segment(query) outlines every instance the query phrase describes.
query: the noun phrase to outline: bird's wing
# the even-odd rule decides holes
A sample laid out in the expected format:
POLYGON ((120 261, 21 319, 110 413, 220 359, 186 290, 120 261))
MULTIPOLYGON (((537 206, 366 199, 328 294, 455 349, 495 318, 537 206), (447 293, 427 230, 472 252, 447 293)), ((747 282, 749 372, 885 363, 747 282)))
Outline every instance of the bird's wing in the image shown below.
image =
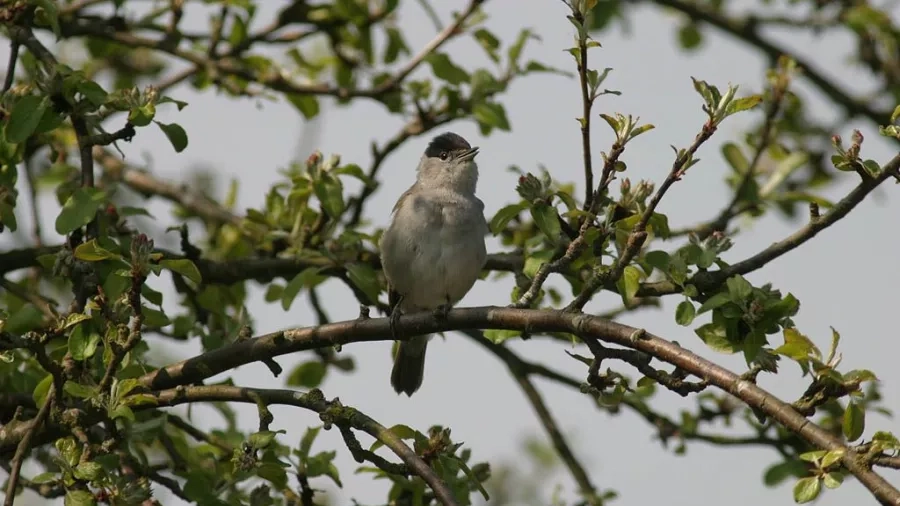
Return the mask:
POLYGON ((407 199, 412 193, 417 186, 413 185, 401 195, 395 204, 392 209, 392 214, 396 213, 400 209, 407 199))
POLYGON ((397 309, 397 305, 401 302, 401 297, 399 293, 392 286, 388 286, 388 305, 390 309, 389 316, 394 313, 392 312, 397 309))

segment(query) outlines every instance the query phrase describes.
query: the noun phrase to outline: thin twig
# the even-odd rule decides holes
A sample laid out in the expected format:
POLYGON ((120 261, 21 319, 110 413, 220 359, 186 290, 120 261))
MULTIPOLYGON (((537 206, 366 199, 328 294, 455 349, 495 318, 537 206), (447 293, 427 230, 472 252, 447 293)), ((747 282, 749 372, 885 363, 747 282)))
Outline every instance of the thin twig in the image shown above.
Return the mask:
POLYGON ((289 390, 261 389, 220 385, 182 387, 152 393, 157 407, 174 406, 185 403, 206 402, 240 402, 257 404, 260 399, 268 405, 291 405, 314 411, 325 417, 334 424, 347 426, 367 433, 382 443, 396 454, 408 467, 425 481, 435 493, 439 501, 446 506, 454 506, 458 504, 452 492, 443 481, 426 462, 389 429, 357 410, 344 409, 334 409, 337 404, 326 400, 320 391, 316 390, 306 393, 289 390))
MULTIPOLYGON (((537 389, 529 378, 529 370, 522 368, 522 362, 506 360, 506 365, 532 406, 537 416, 547 433, 555 449, 578 485, 587 504, 594 505, 601 504, 597 495, 595 487, 592 483, 588 474, 575 455, 559 428, 552 414, 537 389)), ((464 332, 474 339, 477 343, 494 352, 499 357, 503 353, 494 349, 502 347, 491 342, 484 337, 482 333, 474 331, 464 332)))
POLYGON ((7 71, 4 82, 3 92, 10 90, 14 82, 20 44, 16 41, 10 41, 10 53, 8 62, 7 71))
POLYGON ((716 131, 716 124, 710 119, 703 126, 688 149, 681 152, 676 158, 668 175, 652 197, 637 223, 630 234, 626 246, 612 268, 593 274, 579 294, 575 297, 565 309, 567 311, 581 311, 587 303, 591 300, 598 289, 609 284, 614 284, 623 274, 624 270, 639 252, 647 236, 646 229, 657 207, 670 187, 683 176, 687 166, 700 146, 708 140, 716 131))
POLYGON ((8 481, 4 506, 12 506, 14 502, 16 494, 16 490, 22 466, 29 452, 32 441, 44 422, 48 418, 56 393, 55 386, 51 386, 43 405, 36 416, 31 422, 28 429, 19 443, 14 456, 11 462, 11 468, 8 481))

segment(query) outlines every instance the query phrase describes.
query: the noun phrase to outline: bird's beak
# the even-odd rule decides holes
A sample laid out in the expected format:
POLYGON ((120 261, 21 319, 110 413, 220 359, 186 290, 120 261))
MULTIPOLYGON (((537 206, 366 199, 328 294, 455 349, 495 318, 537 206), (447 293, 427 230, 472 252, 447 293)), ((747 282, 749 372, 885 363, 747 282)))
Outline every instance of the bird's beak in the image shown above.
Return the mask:
POLYGON ((471 148, 459 156, 459 160, 463 161, 467 161, 472 159, 478 154, 479 148, 476 146, 471 148))

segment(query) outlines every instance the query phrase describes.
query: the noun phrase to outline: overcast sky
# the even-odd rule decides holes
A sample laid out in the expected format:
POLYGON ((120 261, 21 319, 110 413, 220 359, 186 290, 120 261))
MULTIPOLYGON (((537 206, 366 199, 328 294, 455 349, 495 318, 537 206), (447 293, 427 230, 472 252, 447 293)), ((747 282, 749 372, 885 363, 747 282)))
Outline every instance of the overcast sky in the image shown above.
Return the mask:
MULTIPOLYGON (((900 376, 895 357, 900 348, 895 330, 896 288, 900 283, 895 254, 900 244, 896 218, 900 210, 895 186, 889 184, 813 241, 747 277, 756 285, 772 280, 778 289, 795 294, 803 304, 796 320, 799 329, 827 350, 832 326, 842 334, 843 370, 860 367, 873 369, 883 381, 887 407, 900 410, 900 376)), ((402 119, 389 116, 380 105, 361 101, 343 109, 325 100, 321 119, 307 125, 289 103, 233 99, 180 87, 169 94, 191 104, 179 113, 160 107, 160 120, 180 122, 190 135, 190 147, 179 156, 156 129, 142 130, 131 144, 121 146, 129 160, 139 163, 148 156, 155 175, 178 180, 194 165, 211 166, 220 177, 219 198, 231 177, 240 181, 239 209, 261 206, 267 189, 279 178, 277 171, 297 157, 298 145, 340 155, 346 161, 368 166, 372 139, 382 143, 402 127, 402 119)), ((388 425, 405 423, 423 431, 437 422, 452 427, 454 439, 472 447, 475 461, 517 462, 525 436, 546 437, 531 408, 502 364, 465 338, 452 334, 431 342, 424 385, 412 398, 397 396, 389 386, 390 343, 354 344, 343 349, 355 358, 359 370, 352 375, 330 372, 321 389, 388 425)), ((591 51, 592 66, 614 68, 605 86, 624 93, 599 99, 595 112, 634 114, 658 127, 630 145, 624 156, 630 178, 662 181, 674 157, 669 144, 685 148, 705 121, 690 76, 724 87, 729 82, 741 85, 742 93, 759 92, 767 62, 716 32, 706 29, 704 49, 686 56, 676 46, 674 18, 652 8, 633 9, 628 34, 617 28, 598 36, 604 48, 591 51)), ((622 495, 614 504, 690 503, 735 505, 792 504, 791 481, 773 490, 762 486, 762 471, 778 458, 773 450, 721 449, 692 443, 683 458, 661 449, 650 426, 628 412, 612 417, 594 410, 592 401, 579 393, 537 380, 539 386, 597 487, 615 489, 622 495)), ((453 130, 479 146, 480 192, 488 217, 516 197, 510 164, 533 171, 543 163, 559 181, 576 181, 583 194, 579 128, 580 100, 577 81, 554 75, 537 75, 517 82, 502 99, 514 129, 482 138, 473 122, 457 122, 435 132, 453 130)), ((571 70, 572 29, 560 0, 492 0, 486 3, 487 27, 503 41, 511 41, 522 27, 533 27, 543 40, 528 44, 525 57, 571 70)), ((700 150, 701 162, 669 192, 660 207, 675 228, 713 216, 731 197, 722 181, 728 170, 718 150, 723 141, 738 140, 754 113, 727 120, 713 139, 700 150)), ((784 32, 771 34, 849 89, 864 91, 870 84, 864 72, 845 63, 853 41, 830 33, 814 39, 784 32)), ((414 167, 428 139, 418 137, 390 156, 382 171, 384 184, 368 204, 368 217, 375 226, 386 226, 393 201, 414 181, 414 167)), ((623 318, 740 372, 746 367, 741 356, 724 356, 708 351, 691 329, 674 324, 675 297, 661 310, 645 310, 623 318)), ((366 505, 382 502, 387 484, 352 474, 355 465, 334 430, 321 436, 313 450, 337 448, 345 490, 335 494, 333 504, 347 504, 351 496, 366 505)), ((297 299, 289 313, 263 302, 263 289, 253 288, 249 304, 257 333, 316 323, 304 299, 297 299)), ((749 226, 723 258, 733 263, 786 236, 802 224, 771 217, 749 226)), ((523 356, 584 378, 585 367, 567 356, 563 347, 532 340, 509 344, 523 356)), ((434 28, 417 2, 405 1, 401 13, 402 25, 414 52, 434 36, 434 28)), ((316 415, 295 408, 275 410, 274 428, 288 431, 281 441, 297 441, 305 427, 319 423, 316 415)), ((511 281, 478 282, 460 306, 506 305, 511 281)), ((761 376, 761 385, 793 401, 806 388, 795 367, 785 362, 779 376, 761 376)), ((359 309, 343 284, 329 282, 322 291, 332 319, 355 318, 359 309)), ((897 149, 880 140, 874 127, 859 119, 840 134, 849 139, 852 126, 866 133, 865 157, 887 162, 897 149)), ((251 364, 211 381, 232 377, 237 384, 258 387, 282 387, 262 364, 251 364)), ((822 495, 822 505, 871 504, 869 492, 853 481, 822 495)), ((457 63, 469 68, 489 65, 480 48, 465 37, 444 46, 457 63)), ((657 408, 676 417, 680 408, 692 409, 696 402, 662 390, 655 400, 657 408)), ((595 153, 608 149, 613 137, 604 123, 596 120, 592 138, 595 153)), ((866 438, 877 430, 897 430, 897 423, 873 413, 867 419, 866 438)), ((548 481, 547 496, 561 483, 571 504, 575 497, 572 479, 564 472, 548 481)), ((828 190, 826 196, 836 200, 858 182, 854 174, 840 174, 841 182, 828 190)), ((185 27, 204 30, 207 14, 189 4, 185 27)), ((815 117, 833 118, 825 102, 805 87, 801 94, 817 107, 815 117)), ((434 2, 444 21, 466 4, 463 0, 434 2)), ((199 342, 168 347, 172 358, 197 354, 199 342)), ((604 292, 588 308, 595 311, 616 306, 619 298, 604 292)), ((257 20, 267 21, 285 2, 261 2, 257 20)), ((44 230, 51 230, 57 206, 46 198, 44 230)), ((241 409, 243 426, 251 432, 256 424, 255 409, 241 409)), ((287 372, 310 354, 277 358, 287 372)), ((159 220, 172 220, 166 205, 155 203, 149 208, 159 220)), ((162 504, 179 504, 157 486, 162 504)), ((209 415, 200 425, 219 424, 218 415, 209 415)), ((634 370, 611 363, 618 370, 637 379, 634 370)), ((900 473, 882 471, 898 487, 900 473)), ((18 216, 24 230, 27 222, 20 206, 18 216)), ((320 479, 313 485, 335 490, 320 479)), ((488 250, 500 250, 494 240, 488 250)))

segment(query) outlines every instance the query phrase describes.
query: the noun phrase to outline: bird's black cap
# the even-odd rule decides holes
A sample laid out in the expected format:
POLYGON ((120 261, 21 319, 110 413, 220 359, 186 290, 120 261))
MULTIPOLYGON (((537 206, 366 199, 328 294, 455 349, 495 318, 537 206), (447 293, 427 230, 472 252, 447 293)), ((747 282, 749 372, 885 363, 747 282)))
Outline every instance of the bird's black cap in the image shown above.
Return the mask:
POLYGON ((471 149, 470 145, 464 138, 457 134, 451 132, 447 132, 434 137, 425 150, 425 155, 430 158, 439 157, 442 151, 450 153, 457 151, 467 151, 471 149))

